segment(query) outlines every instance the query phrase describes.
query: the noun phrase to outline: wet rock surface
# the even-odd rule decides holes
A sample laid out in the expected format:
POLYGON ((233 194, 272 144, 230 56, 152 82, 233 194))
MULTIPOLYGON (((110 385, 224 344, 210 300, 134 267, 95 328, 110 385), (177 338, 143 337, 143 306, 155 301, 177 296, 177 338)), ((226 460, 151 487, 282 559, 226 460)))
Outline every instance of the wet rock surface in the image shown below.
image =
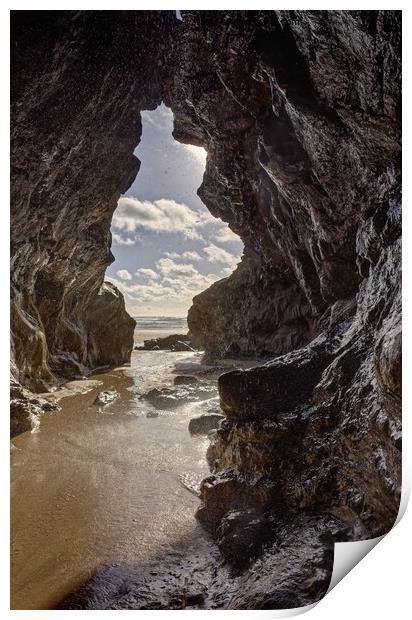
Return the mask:
POLYGON ((206 413, 192 419, 189 424, 189 432, 192 434, 208 434, 212 430, 217 429, 221 421, 225 419, 223 415, 211 413, 206 413))
POLYGON ((201 384, 197 383, 195 384, 181 385, 171 388, 167 387, 161 388, 154 388, 143 394, 139 398, 146 401, 155 407, 161 409, 172 409, 179 406, 185 402, 193 402, 201 400, 207 400, 215 395, 216 389, 214 385, 205 383, 201 384))
POLYGON ((38 396, 34 396, 31 392, 23 388, 17 383, 12 381, 11 385, 10 398, 11 421, 10 426, 10 436, 13 437, 21 433, 28 431, 34 431, 39 427, 41 414, 48 411, 55 412, 59 411, 59 405, 48 402, 44 399, 38 396))
MULTIPOLYGON (((59 609, 275 609, 284 609, 305 606, 321 598, 327 590, 333 565, 333 540, 347 540, 348 533, 342 523, 332 517, 325 516, 321 518, 300 518, 278 528, 279 539, 274 543, 268 541, 267 534, 260 530, 260 543, 254 545, 264 547, 264 553, 250 567, 229 571, 222 565, 218 554, 212 546, 189 550, 184 554, 174 552, 156 560, 150 565, 136 567, 120 565, 108 567, 97 574, 75 594, 69 596, 59 605, 59 609)), ((240 539, 250 547, 251 543, 240 533, 236 545, 229 544, 230 552, 241 549, 240 539)), ((237 558, 244 564, 244 549, 237 558)), ((252 517, 249 526, 254 522, 252 517)))
POLYGON ((150 350, 159 350, 182 351, 186 351, 193 350, 191 341, 189 337, 181 334, 173 334, 168 336, 144 341, 144 345, 136 348, 138 350, 150 350))
MULTIPOLYGON (((272 361, 250 370, 229 372, 218 378, 222 410, 227 419, 213 436, 207 458, 214 474, 203 482, 198 517, 210 528, 228 562, 238 561, 233 540, 238 530, 229 517, 238 513, 240 522, 257 509, 256 532, 269 521, 275 538, 284 519, 293 520, 296 514, 311 515, 322 521, 326 514, 342 523, 350 539, 370 538, 389 531, 397 516, 401 483, 400 338, 400 68, 400 13, 392 12, 231 11, 223 13, 184 11, 180 48, 175 53, 179 62, 167 100, 175 113, 175 138, 205 146, 209 156, 199 195, 213 214, 224 219, 245 243, 244 258, 235 272, 195 298, 187 320, 193 342, 213 357, 254 352, 277 354, 272 361)), ((297 598, 314 599, 327 579, 325 572, 319 582, 301 578, 297 598)), ((290 606, 297 599, 278 582, 266 604, 290 606)), ((247 592, 239 591, 236 605, 254 605, 247 592)))
POLYGON ((197 377, 190 375, 177 375, 174 379, 174 385, 184 385, 195 384, 199 381, 197 377))
POLYGON ((114 389, 110 390, 106 390, 99 393, 96 397, 93 403, 93 405, 100 406, 104 406, 108 405, 112 403, 119 397, 119 393, 114 389))
POLYGON ((140 164, 133 152, 142 134, 139 110, 156 107, 161 101, 160 85, 164 71, 157 60, 168 46, 165 26, 174 19, 171 14, 155 12, 112 13, 79 11, 14 11, 11 22, 11 55, 12 73, 11 96, 11 286, 12 376, 23 388, 42 393, 63 380, 84 376, 93 368, 128 362, 133 345, 134 321, 125 311, 122 294, 111 284, 103 282, 106 268, 112 261, 110 224, 118 199, 134 180, 140 164))

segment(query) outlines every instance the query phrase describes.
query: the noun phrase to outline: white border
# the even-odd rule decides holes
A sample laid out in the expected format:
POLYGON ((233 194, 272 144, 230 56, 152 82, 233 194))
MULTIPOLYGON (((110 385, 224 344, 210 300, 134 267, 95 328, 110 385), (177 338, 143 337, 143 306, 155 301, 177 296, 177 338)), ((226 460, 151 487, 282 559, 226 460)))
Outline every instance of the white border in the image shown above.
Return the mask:
MULTIPOLYGON (((309 618, 320 620, 359 618, 387 618, 390 614, 391 620, 410 617, 409 591, 410 587, 410 555, 412 547, 412 510, 409 509, 390 533, 318 604, 309 613, 309 618)), ((9 563, 9 517, 8 513, 9 483, 8 349, 4 344, 1 348, 1 426, 2 449, 0 450, 3 500, 4 507, 0 514, 1 540, 0 608, 5 617, 19 618, 28 615, 34 620, 75 613, 71 611, 9 611, 9 563)), ((272 10, 280 7, 268 1, 254 3, 241 1, 211 2, 140 2, 136 1, 115 3, 105 1, 85 3, 81 10, 145 10, 174 10, 177 4, 179 9, 240 10, 272 10)), ((1 9, 2 38, 1 71, 3 85, 1 101, 2 109, 2 164, 0 168, 3 194, 8 196, 9 180, 9 10, 1 9)), ((8 239, 9 219, 6 198, 3 202, 0 249, 1 285, 4 299, 0 307, 0 324, 5 333, 1 343, 8 342, 9 314, 7 299, 9 252, 8 239)), ((403 9, 404 34, 408 39, 412 23, 407 2, 398 2, 391 8, 387 2, 361 2, 355 8, 354 3, 342 2, 333 7, 333 3, 317 2, 311 5, 300 3, 285 8, 299 10, 351 10, 403 9)), ((410 390, 404 389, 404 412, 403 490, 401 515, 409 498, 412 467, 412 455, 409 448, 411 435, 410 409, 411 399, 410 390)), ((404 350, 407 356, 403 366, 408 369, 408 358, 412 349, 412 340, 408 327, 412 324, 410 274, 412 245, 408 242, 405 248, 403 257, 405 290, 404 297, 404 350)), ((189 612, 196 617, 219 613, 221 618, 237 617, 232 614, 242 614, 251 618, 274 617, 291 617, 294 612, 256 611, 205 611, 189 612)), ((13 2, 8 5, 13 10, 79 10, 80 7, 56 0, 36 6, 33 2, 13 2)), ((404 108, 408 114, 411 102, 409 79, 411 47, 406 48, 407 40, 403 49, 404 78, 403 82, 404 108)), ((408 175, 404 175, 404 208, 403 229, 410 236, 410 191, 408 175)), ((404 124, 404 169, 409 173, 410 153, 410 131, 407 120, 404 124)), ((95 618, 122 613, 144 614, 144 611, 105 611, 88 611, 91 618, 95 618)), ((151 611, 151 618, 157 618, 167 613, 177 615, 185 612, 171 611, 151 611)), ((349 545, 358 543, 342 543, 342 547, 349 545)))

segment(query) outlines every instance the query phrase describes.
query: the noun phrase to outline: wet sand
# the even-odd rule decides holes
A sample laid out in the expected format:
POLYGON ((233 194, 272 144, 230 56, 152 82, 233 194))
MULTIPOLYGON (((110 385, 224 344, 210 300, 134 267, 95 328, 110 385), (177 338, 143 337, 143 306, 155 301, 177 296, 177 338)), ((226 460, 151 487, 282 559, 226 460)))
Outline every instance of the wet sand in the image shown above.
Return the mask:
POLYGON ((61 412, 43 414, 39 432, 23 434, 13 439, 12 460, 12 582, 11 609, 51 609, 103 567, 118 563, 143 564, 179 549, 208 546, 207 536, 193 516, 200 500, 181 483, 180 476, 196 482, 209 473, 204 457, 208 441, 203 436, 191 437, 187 430, 189 419, 201 413, 205 403, 185 403, 171 411, 160 411, 158 418, 145 417, 152 405, 139 399, 139 395, 152 387, 172 384, 175 363, 199 363, 195 354, 162 352, 133 353, 131 366, 96 375, 89 380, 73 382, 48 398, 60 398, 61 412), (115 388, 121 397, 112 404, 100 409, 92 403, 101 390, 115 388))

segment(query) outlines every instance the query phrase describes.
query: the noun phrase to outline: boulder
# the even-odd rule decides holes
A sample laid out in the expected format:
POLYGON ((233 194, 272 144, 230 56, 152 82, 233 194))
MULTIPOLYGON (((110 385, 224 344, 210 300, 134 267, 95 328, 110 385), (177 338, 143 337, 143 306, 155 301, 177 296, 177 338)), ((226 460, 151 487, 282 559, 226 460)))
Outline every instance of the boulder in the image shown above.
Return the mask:
POLYGON ((182 385, 195 384, 199 382, 199 380, 197 377, 189 375, 179 375, 174 378, 174 385, 182 385))
POLYGON ((106 390, 99 393, 96 397, 93 403, 94 405, 98 406, 102 406, 104 407, 111 404, 119 397, 119 393, 114 389, 110 389, 112 390, 106 390))
POLYGON ((217 429, 221 421, 225 419, 225 416, 220 414, 210 414, 206 413, 191 419, 189 423, 189 432, 192 434, 203 434, 207 435, 212 429, 217 429))
POLYGON ((180 351, 187 351, 192 350, 191 340, 187 336, 180 334, 173 334, 165 337, 160 337, 155 339, 145 340, 144 345, 140 347, 136 347, 137 350, 144 350, 148 351, 155 350, 167 350, 179 352, 180 351))

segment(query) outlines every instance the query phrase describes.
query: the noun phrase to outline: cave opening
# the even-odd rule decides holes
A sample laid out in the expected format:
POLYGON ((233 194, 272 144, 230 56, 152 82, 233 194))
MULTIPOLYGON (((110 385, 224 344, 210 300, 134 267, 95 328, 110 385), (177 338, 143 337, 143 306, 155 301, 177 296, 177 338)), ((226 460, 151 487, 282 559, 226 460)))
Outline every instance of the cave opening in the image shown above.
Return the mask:
POLYGON ((112 251, 116 260, 107 270, 106 278, 117 286, 124 294, 127 312, 137 320, 138 327, 163 331, 186 330, 186 316, 194 296, 208 288, 214 282, 230 275, 239 261, 243 250, 243 245, 239 237, 232 232, 226 223, 212 216, 197 194, 197 189, 201 185, 206 164, 206 150, 200 147, 181 143, 173 138, 173 112, 162 103, 155 110, 141 112, 142 130, 141 141, 135 151, 141 165, 133 185, 120 198, 112 222, 112 251))
POLYGON ((11 608, 16 609, 295 609, 316 603, 331 586, 334 542, 367 542, 388 532, 397 518, 401 489, 401 171, 398 165, 401 152, 401 13, 396 11, 182 11, 136 11, 14 11, 12 31, 12 344, 12 523, 11 608), (157 346, 133 353, 135 321, 125 312, 124 298, 115 285, 122 289, 130 315, 146 319, 182 318, 199 289, 188 316, 191 350, 157 346), (209 146, 201 195, 211 212, 226 218, 246 243, 241 265, 231 277, 208 284, 234 269, 237 239, 197 201, 206 153, 172 140, 172 113, 164 105, 142 114, 143 138, 136 152, 143 165, 133 186, 116 202, 137 171, 132 155, 140 124, 139 111, 163 99, 176 111, 174 136, 209 146), (112 243, 116 260, 102 286, 112 243))

